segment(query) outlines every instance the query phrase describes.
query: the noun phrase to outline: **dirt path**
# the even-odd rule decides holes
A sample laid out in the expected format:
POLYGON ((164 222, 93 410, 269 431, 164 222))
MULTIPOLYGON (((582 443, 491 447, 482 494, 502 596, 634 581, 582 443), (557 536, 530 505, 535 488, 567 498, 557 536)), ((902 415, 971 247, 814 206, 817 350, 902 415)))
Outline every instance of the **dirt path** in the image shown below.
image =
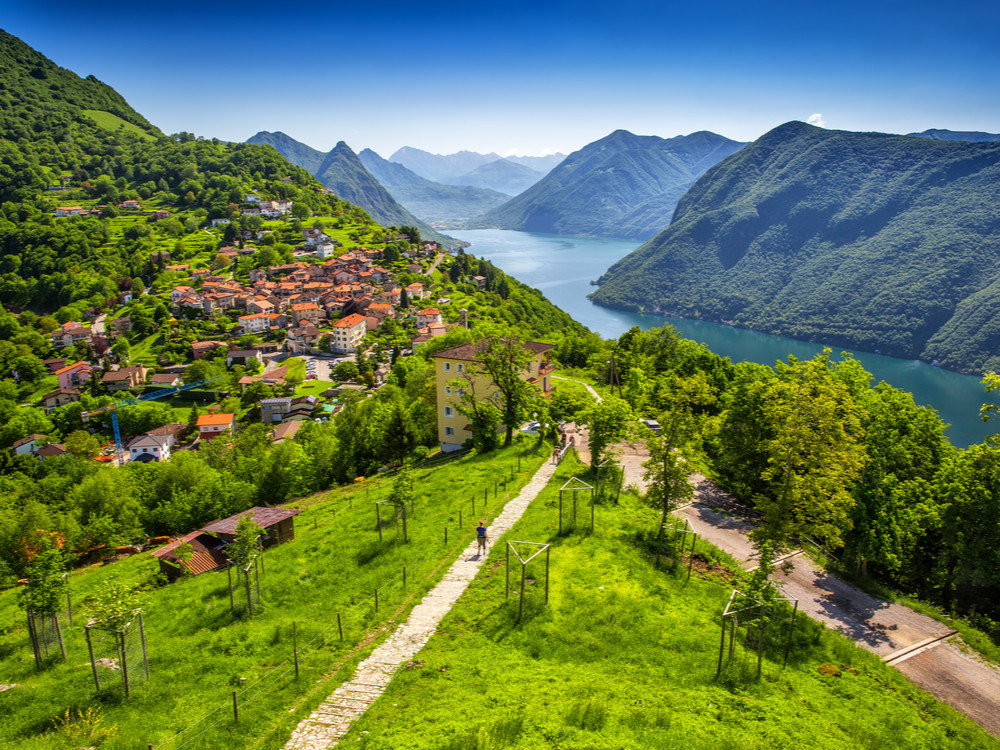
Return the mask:
MULTIPOLYGON (((366 658, 359 665, 352 679, 339 687, 305 719, 300 723, 285 746, 285 750, 322 750, 336 746, 352 725, 383 692, 403 663, 414 658, 435 632, 442 618, 447 614, 479 570, 487 558, 478 554, 477 541, 473 539, 444 577, 411 612, 407 620, 366 658)), ((496 544, 521 516, 558 468, 550 462, 545 462, 515 499, 509 502, 489 526, 491 545, 496 544)))

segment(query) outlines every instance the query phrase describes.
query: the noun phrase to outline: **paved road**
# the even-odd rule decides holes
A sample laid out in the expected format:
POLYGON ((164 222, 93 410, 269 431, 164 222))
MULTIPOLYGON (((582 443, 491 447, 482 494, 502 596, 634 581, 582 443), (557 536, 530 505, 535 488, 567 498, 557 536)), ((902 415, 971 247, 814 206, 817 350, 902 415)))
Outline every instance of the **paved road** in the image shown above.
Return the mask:
MULTIPOLYGON (((982 659, 946 626, 905 606, 877 599, 824 571, 803 555, 795 555, 791 573, 778 572, 773 578, 785 595, 799 600, 799 609, 878 655, 904 673, 914 683, 968 716, 987 731, 1000 737, 1000 668, 982 659)), ((675 513, 689 521, 698 535, 728 553, 745 569, 755 567, 754 550, 747 537, 753 523, 730 512, 716 512, 716 508, 732 507, 735 500, 703 476, 694 474, 695 502, 675 513)), ((646 485, 641 464, 649 455, 640 441, 622 445, 618 460, 624 467, 626 485, 633 484, 644 491, 646 485)), ((576 441, 581 459, 590 462, 585 427, 576 427, 576 441)))

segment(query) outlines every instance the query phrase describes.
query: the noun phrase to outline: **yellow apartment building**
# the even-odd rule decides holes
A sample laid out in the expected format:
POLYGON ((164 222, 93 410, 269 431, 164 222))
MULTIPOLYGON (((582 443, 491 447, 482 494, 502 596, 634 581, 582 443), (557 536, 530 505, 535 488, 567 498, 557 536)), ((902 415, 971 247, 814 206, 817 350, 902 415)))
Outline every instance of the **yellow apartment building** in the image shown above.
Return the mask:
MULTIPOLYGON (((472 376, 477 395, 484 397, 496 390, 488 376, 479 370, 477 354, 482 345, 470 343, 446 349, 434 355, 437 393, 437 411, 438 433, 441 450, 446 452, 460 449, 465 441, 473 437, 468 421, 456 408, 460 398, 456 381, 467 375, 472 376)), ((546 395, 553 391, 550 375, 555 368, 549 361, 549 352, 555 347, 550 344, 528 341, 522 344, 532 355, 528 367, 521 375, 522 379, 530 383, 546 395)))

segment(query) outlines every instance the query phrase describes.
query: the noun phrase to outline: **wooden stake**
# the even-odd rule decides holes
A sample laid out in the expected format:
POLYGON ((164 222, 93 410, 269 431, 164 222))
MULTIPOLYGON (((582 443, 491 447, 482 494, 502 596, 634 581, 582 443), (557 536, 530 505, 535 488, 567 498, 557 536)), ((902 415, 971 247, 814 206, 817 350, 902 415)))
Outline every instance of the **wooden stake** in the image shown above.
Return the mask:
POLYGON ((407 580, 406 568, 405 564, 402 569, 402 583, 404 592, 405 592, 407 580))
POLYGON ((298 679, 300 670, 298 650, 297 647, 297 625, 295 621, 293 621, 293 649, 296 679, 298 679))
POLYGON ((99 691, 100 687, 98 671, 96 666, 91 638, 90 629, 89 627, 85 627, 85 631, 89 654, 95 682, 95 689, 99 691))
POLYGON ((374 589, 374 599, 375 611, 377 614, 378 610, 378 588, 374 589))
POLYGON ((68 619, 70 627, 74 626, 73 625, 73 612, 72 607, 71 594, 67 592, 67 597, 68 619))
POLYGON ((340 640, 343 641, 344 637, 341 618, 341 615, 338 611, 337 616, 337 622, 340 640))
POLYGON ((234 723, 238 723, 239 719, 238 708, 238 704, 237 691, 232 689, 232 697, 234 717, 234 723))
POLYGON ((139 612, 138 617, 143 657, 145 674, 147 681, 149 678, 149 672, 148 655, 146 639, 145 638, 143 617, 139 612))

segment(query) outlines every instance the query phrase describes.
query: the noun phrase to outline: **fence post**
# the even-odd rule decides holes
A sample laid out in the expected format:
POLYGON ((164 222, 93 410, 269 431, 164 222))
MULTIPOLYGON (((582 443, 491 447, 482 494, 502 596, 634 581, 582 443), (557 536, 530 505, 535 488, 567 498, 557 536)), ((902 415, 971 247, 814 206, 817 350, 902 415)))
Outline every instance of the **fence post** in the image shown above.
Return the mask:
POLYGON ((343 641, 344 639, 342 624, 341 615, 338 611, 337 616, 337 621, 340 640, 343 641))
POLYGON ((140 612, 138 616, 142 649, 143 654, 144 668, 147 681, 149 677, 149 669, 147 645, 144 632, 144 624, 142 615, 140 612))
POLYGON ((237 691, 232 689, 232 695, 234 718, 234 723, 238 723, 239 719, 238 708, 238 704, 237 691))
POLYGON ((116 640, 119 647, 120 661, 126 697, 130 697, 130 684, 125 643, 125 631, 116 631, 116 640))
POLYGON ((495 480, 494 485, 494 500, 498 499, 497 498, 497 492, 498 484, 495 480))
POLYGON ((463 511, 459 510, 459 525, 460 529, 464 527, 463 517, 462 512, 463 511))
POLYGON ((58 621, 58 616, 53 612, 53 621, 56 633, 63 659, 66 660, 66 651, 65 646, 61 632, 61 628, 58 621))
POLYGON ((85 626, 85 631, 89 654, 95 682, 95 688, 98 692, 100 689, 99 677, 94 657, 93 647, 91 639, 90 628, 85 626))
POLYGON ((68 619, 70 627, 74 626, 73 625, 73 615, 71 598, 71 594, 67 592, 67 597, 68 619))
POLYGON ((375 613, 379 612, 378 611, 378 590, 376 587, 374 590, 374 601, 375 613))
POLYGON ((299 658, 297 646, 297 623, 293 620, 293 650, 296 680, 297 678, 298 680, 300 668, 299 663, 299 658))
POLYGON ((444 528, 444 542, 447 546, 448 540, 448 529, 447 524, 444 528))
POLYGON ((406 567, 405 564, 402 568, 402 579, 403 589, 405 593, 407 579, 406 572, 406 567))

